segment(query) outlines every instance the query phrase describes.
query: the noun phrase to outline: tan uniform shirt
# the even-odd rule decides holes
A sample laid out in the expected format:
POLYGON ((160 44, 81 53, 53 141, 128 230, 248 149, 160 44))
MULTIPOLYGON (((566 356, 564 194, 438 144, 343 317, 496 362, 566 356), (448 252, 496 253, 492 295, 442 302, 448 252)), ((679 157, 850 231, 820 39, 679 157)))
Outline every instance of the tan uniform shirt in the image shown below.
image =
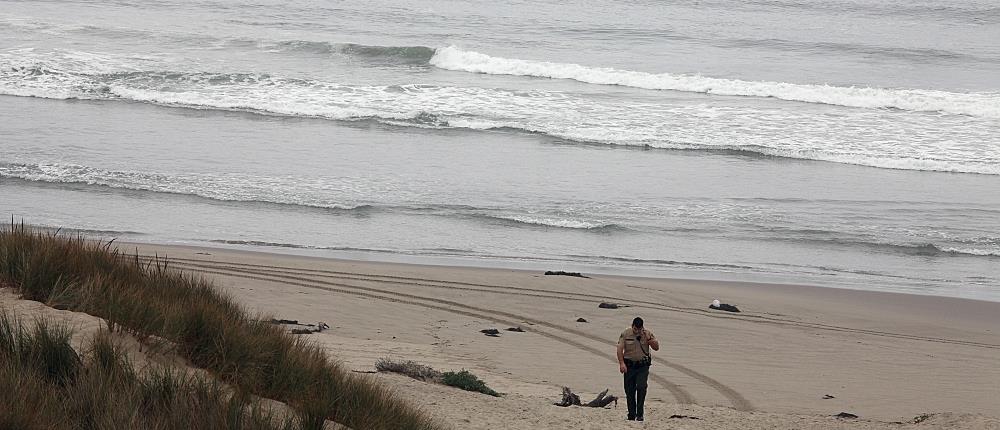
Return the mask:
POLYGON ((646 329, 647 337, 639 341, 636 340, 637 334, 630 325, 622 332, 618 341, 619 346, 624 345, 624 358, 631 361, 638 361, 644 358, 650 349, 648 344, 648 340, 656 339, 652 331, 646 329))

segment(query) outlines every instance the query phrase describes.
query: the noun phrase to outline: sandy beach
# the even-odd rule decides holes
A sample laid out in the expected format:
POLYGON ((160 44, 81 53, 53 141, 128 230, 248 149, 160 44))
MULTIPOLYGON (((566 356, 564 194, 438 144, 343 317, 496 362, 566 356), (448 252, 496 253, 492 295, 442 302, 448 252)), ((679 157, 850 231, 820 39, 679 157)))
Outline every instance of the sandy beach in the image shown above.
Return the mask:
POLYGON ((359 430, 517 429, 1000 429, 1000 11, 1000 0, 876 0, 548 1, 116 1, 18 0, 0 9, 0 349, 0 430, 147 429, 227 430, 348 427, 359 430), (558 407, 567 388, 586 402, 604 394, 625 397, 615 344, 635 317, 642 317, 662 347, 653 353, 643 422, 628 422, 626 400, 601 407, 558 407), (422 365, 429 382, 387 370, 385 362, 422 365), (50 343, 42 321, 66 322, 72 330, 50 343), (151 390, 164 394, 160 413, 148 408, 151 390), (739 313, 708 308, 714 300, 740 308, 739 313))
MULTIPOLYGON (((1000 333, 1000 303, 802 286, 599 276, 581 278, 512 270, 361 262, 224 249, 142 244, 120 245, 143 255, 166 256, 173 267, 207 276, 250 309, 277 318, 330 324, 330 330, 308 335, 351 370, 371 373, 378 358, 412 360, 442 370, 468 369, 505 396, 496 398, 389 374, 374 376, 454 428, 570 429, 645 428, 999 428, 995 418, 1000 387, 1000 333), (623 393, 613 351, 619 332, 636 316, 642 316, 664 345, 654 356, 645 424, 624 422, 625 401, 605 409, 554 406, 564 385, 588 400, 605 388, 618 397, 623 393), (739 306, 739 315, 706 308, 713 299, 739 306), (484 336, 480 329, 499 328, 500 337, 484 336), (859 415, 859 419, 834 419, 840 411, 859 415), (601 301, 621 304, 619 309, 599 309, 601 301), (505 331, 520 326, 525 332, 505 331)), ((5 307, 69 319, 92 329, 99 324, 89 317, 48 309, 4 295, 5 307)))

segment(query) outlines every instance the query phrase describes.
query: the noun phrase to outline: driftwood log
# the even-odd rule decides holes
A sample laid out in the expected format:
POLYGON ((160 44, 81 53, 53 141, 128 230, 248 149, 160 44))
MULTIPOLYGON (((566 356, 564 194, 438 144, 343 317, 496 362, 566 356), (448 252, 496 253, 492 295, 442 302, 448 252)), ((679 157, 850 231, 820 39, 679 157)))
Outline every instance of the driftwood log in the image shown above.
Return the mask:
POLYGON ((295 325, 300 326, 305 328, 293 328, 290 333, 298 335, 317 333, 330 328, 326 323, 320 322, 317 324, 303 324, 299 323, 295 320, 272 320, 272 323, 276 324, 295 325))
POLYGON ((580 405, 581 403, 579 396, 575 394, 567 387, 562 387, 562 400, 554 404, 558 406, 565 407, 576 405, 580 405))
POLYGON ((589 277, 582 274, 578 272, 553 271, 552 271, 547 271, 543 274, 551 276, 567 276, 574 277, 585 278, 589 279, 589 277))
POLYGON ((554 404, 562 407, 575 406, 598 407, 602 408, 613 402, 614 402, 617 407, 617 397, 612 395, 608 395, 608 388, 596 396, 595 399, 582 405, 580 398, 567 387, 563 387, 562 392, 562 400, 554 404))

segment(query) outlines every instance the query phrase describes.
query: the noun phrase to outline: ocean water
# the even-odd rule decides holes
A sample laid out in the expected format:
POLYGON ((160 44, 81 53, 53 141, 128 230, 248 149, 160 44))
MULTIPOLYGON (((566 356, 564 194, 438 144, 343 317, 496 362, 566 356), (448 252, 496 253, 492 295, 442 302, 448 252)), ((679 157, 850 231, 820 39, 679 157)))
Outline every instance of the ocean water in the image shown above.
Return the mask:
POLYGON ((623 274, 802 283, 826 286, 1000 300, 1000 7, 992 0, 906 0, 511 1, 317 2, 259 0, 115 1, 22 0, 0 2, 0 213, 17 221, 130 240, 185 243, 380 260, 581 270, 623 274))

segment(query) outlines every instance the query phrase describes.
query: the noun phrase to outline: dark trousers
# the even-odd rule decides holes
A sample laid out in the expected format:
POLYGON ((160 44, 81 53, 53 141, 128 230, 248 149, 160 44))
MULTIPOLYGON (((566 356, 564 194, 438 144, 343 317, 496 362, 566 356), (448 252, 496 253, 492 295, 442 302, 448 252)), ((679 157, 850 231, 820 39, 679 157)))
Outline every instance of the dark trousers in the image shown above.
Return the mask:
POLYGON ((647 391, 647 381, 649 373, 649 366, 628 366, 624 376, 624 385, 627 403, 629 418, 643 417, 643 406, 647 391))

